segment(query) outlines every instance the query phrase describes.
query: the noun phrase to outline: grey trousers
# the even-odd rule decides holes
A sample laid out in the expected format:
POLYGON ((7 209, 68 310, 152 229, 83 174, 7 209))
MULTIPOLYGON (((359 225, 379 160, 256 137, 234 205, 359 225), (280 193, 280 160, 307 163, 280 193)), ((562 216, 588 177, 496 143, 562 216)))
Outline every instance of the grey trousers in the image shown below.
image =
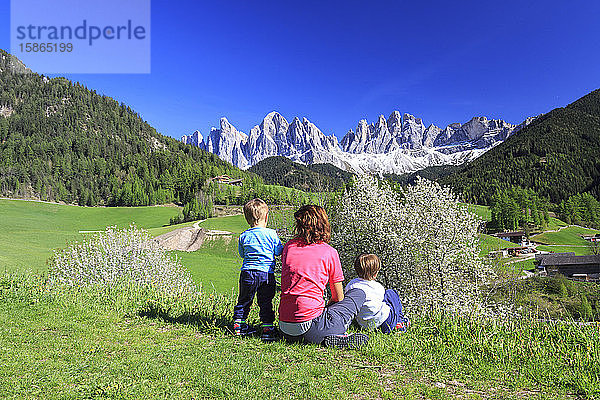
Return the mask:
POLYGON ((324 308, 323 313, 311 321, 311 326, 307 332, 300 336, 296 337, 284 334, 285 339, 291 342, 305 342, 319 344, 323 341, 325 337, 344 334, 359 311, 365 301, 366 294, 361 289, 355 288, 347 292, 343 300, 324 308))

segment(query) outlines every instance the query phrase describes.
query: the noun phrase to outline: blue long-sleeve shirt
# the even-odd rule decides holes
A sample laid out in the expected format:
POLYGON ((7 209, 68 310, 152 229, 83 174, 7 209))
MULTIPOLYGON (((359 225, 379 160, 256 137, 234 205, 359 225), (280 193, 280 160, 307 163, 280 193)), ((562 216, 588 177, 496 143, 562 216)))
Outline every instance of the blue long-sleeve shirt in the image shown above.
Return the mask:
POLYGON ((245 231, 240 235, 238 247, 239 254, 243 259, 241 270, 258 270, 266 272, 273 273, 275 264, 275 257, 282 254, 283 245, 275 230, 269 228, 255 227, 245 231))

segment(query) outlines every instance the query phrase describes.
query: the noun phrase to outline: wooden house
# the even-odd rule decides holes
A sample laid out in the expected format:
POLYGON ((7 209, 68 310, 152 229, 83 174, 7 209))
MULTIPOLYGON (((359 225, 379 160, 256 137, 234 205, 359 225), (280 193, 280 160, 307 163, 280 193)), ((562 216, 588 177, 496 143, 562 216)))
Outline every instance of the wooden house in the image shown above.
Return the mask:
POLYGON ((600 276, 600 255, 588 255, 578 256, 572 253, 559 253, 536 255, 537 270, 544 272, 549 276, 552 276, 560 274, 570 278, 576 278, 580 279, 584 277, 588 280, 597 280, 600 276))
POLYGON ((511 232, 503 232, 497 233, 491 236, 495 236, 503 240, 509 241, 513 243, 517 243, 519 244, 525 242, 526 236, 525 238, 525 233, 522 231, 515 231, 511 232))

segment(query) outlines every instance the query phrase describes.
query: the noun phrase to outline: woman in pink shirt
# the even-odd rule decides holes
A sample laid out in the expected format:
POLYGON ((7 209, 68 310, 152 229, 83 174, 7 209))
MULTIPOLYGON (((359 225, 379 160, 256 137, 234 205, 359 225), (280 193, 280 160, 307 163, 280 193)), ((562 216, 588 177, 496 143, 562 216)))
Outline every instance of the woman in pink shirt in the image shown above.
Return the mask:
POLYGON ((328 346, 357 348, 368 341, 368 336, 361 333, 347 335, 346 331, 354 318, 358 313, 365 300, 365 292, 357 288, 344 293, 342 283, 344 279, 338 252, 328 244, 332 233, 326 212, 322 207, 315 205, 304 205, 294 215, 296 223, 295 231, 296 237, 285 244, 282 255, 281 298, 279 309, 279 329, 287 340, 293 342, 309 342, 328 346), (326 305, 324 299, 325 286, 329 283, 332 297, 326 305))

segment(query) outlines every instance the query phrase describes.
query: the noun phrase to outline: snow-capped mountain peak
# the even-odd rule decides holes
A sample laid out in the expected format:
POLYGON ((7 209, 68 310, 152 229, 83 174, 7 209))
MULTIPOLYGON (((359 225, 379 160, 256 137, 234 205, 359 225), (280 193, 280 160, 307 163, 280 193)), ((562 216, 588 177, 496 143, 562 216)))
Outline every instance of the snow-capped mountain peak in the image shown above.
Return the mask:
POLYGON ((308 164, 317 163, 330 163, 346 170, 357 173, 408 173, 433 165, 459 164, 470 161, 504 140, 513 133, 532 122, 534 118, 529 118, 517 127, 502 120, 489 119, 482 116, 473 118, 464 124, 454 123, 442 129, 433 124, 426 127, 421 118, 394 110, 387 119, 382 115, 370 125, 366 119, 359 120, 355 131, 350 129, 339 143, 334 135, 327 136, 314 124, 306 118, 294 117, 290 124, 279 112, 274 111, 267 114, 261 123, 252 128, 249 135, 237 130, 225 117, 221 118, 219 128, 213 128, 205 139, 198 130, 181 138, 184 143, 198 146, 241 168, 247 168, 264 159, 273 156, 285 156, 295 161, 308 164))

